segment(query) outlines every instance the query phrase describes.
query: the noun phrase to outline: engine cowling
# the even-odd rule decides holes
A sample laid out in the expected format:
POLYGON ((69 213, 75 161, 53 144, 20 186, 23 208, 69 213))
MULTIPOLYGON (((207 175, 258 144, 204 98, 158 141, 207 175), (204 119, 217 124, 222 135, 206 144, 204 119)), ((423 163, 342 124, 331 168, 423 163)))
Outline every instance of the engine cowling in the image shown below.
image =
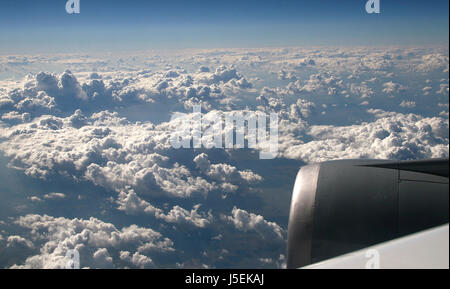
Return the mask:
POLYGON ((396 238, 446 223, 449 219, 448 166, 448 159, 410 161, 348 160, 327 162, 308 165, 301 168, 297 176, 292 196, 289 220, 287 264, 287 268, 298 268, 396 238))

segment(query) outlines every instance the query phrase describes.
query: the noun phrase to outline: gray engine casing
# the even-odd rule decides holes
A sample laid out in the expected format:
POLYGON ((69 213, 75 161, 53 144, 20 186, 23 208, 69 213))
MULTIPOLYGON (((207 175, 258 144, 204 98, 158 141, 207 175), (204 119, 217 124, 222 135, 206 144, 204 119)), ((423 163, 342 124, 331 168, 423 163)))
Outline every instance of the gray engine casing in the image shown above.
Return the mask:
POLYGON ((301 168, 297 176, 293 192, 289 217, 287 267, 296 268, 327 259, 439 225, 447 223, 449 218, 448 167, 448 160, 408 161, 352 160, 333 161, 308 165, 301 168))

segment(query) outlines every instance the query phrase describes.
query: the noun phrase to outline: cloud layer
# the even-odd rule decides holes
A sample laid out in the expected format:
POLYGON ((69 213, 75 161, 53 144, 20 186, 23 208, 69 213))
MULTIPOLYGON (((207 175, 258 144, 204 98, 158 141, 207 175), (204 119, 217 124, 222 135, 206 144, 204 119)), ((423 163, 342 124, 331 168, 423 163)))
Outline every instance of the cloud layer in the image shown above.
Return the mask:
POLYGON ((411 159, 445 157, 449 156, 448 85, 448 47, 330 48, 294 48, 194 50, 190 51, 152 52, 133 55, 60 55, 0 56, 0 149, 3 159, 0 175, 6 184, 0 224, 0 266, 10 268, 65 268, 67 250, 78 249, 82 267, 99 268, 280 268, 285 266, 286 236, 291 183, 300 165, 307 163, 346 158, 411 159), (228 116, 261 112, 278 114, 278 154, 276 159, 262 161, 257 158, 263 147, 241 149, 173 148, 170 141, 174 130, 189 130, 196 115, 193 111, 194 105, 201 105, 203 142, 210 145, 216 125, 226 132, 234 128, 213 123, 228 116), (170 118, 175 112, 184 113, 181 122, 170 118))

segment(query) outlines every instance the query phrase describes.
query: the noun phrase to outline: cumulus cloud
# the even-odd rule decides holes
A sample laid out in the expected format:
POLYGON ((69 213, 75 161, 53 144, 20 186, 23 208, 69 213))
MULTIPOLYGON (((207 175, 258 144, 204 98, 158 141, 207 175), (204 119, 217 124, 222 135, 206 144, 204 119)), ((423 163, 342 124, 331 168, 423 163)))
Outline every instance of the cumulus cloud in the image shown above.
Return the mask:
POLYGON ((241 77, 237 72, 235 68, 225 67, 227 66, 222 65, 217 68, 215 72, 208 75, 205 79, 206 82, 212 83, 225 82, 225 83, 233 79, 240 79, 241 77))
POLYGON ((383 84, 383 92, 392 96, 393 97, 397 94, 402 91, 405 91, 406 89, 405 87, 397 83, 391 81, 383 84))
POLYGON ((327 73, 319 73, 310 75, 310 78, 306 81, 304 85, 299 87, 300 91, 312 92, 317 91, 326 91, 328 95, 333 95, 337 93, 337 91, 344 88, 343 84, 343 80, 336 77, 327 73))
MULTIPOLYGON (((184 70, 171 70, 152 73, 141 71, 128 73, 118 72, 111 72, 106 76, 96 73, 76 75, 68 70, 59 75, 45 72, 40 72, 35 75, 27 75, 23 80, 23 87, 14 87, 5 91, 4 95, 0 94, 0 112, 5 109, 5 113, 29 113, 33 117, 45 114, 59 115, 79 109, 90 111, 98 109, 114 109, 139 104, 153 103, 157 105, 169 105, 175 109, 179 109, 185 107, 189 108, 192 103, 201 101, 206 103, 205 108, 211 104, 217 107, 229 108, 229 103, 240 99, 235 96, 253 87, 252 83, 234 68, 222 64, 213 73, 205 71, 187 74, 184 70)), ((12 119, 3 115, 4 120, 12 119)))
POLYGON ((150 123, 141 124, 137 123, 131 123, 119 117, 115 113, 102 112, 85 119, 78 110, 74 115, 66 118, 47 116, 36 118, 33 122, 14 127, 8 131, 3 131, 2 135, 10 139, 0 144, 1 150, 10 157, 12 166, 24 170, 25 174, 45 179, 50 174, 56 173, 71 176, 77 179, 83 178, 103 187, 119 191, 131 186, 146 194, 164 194, 176 197, 185 197, 195 194, 205 195, 214 187, 200 177, 194 177, 185 166, 176 163, 172 165, 166 164, 168 157, 160 154, 172 149, 168 141, 171 131, 155 129, 154 125, 150 123), (20 150, 15 149, 20 146, 20 150))
POLYGON ((53 193, 49 193, 44 195, 44 199, 62 199, 66 197, 65 194, 56 192, 51 192, 53 193))
POLYGON ((365 83, 360 84, 362 85, 355 84, 351 84, 350 88, 350 92, 364 99, 366 98, 370 98, 374 95, 374 91, 365 83))
POLYGON ((32 196, 28 198, 30 201, 35 202, 42 202, 42 199, 36 196, 32 196))
POLYGON ((39 178, 31 182, 45 185, 45 190, 26 188, 31 194, 23 196, 26 206, 13 208, 16 222, 3 222, 0 240, 6 254, 13 252, 17 258, 0 265, 31 268, 63 268, 67 261, 64 253, 69 249, 80 250, 82 267, 103 267, 158 268, 162 263, 170 267, 285 267, 285 236, 287 224, 271 222, 267 219, 287 220, 286 213, 273 213, 272 204, 266 204, 274 186, 282 186, 276 179, 277 170, 298 169, 297 165, 284 167, 287 158, 299 160, 296 164, 346 158, 370 158, 413 159, 448 156, 448 48, 403 47, 291 48, 216 49, 198 51, 168 52, 163 55, 152 52, 128 56, 66 54, 62 55, 0 56, 0 69, 9 69, 21 77, 0 79, 0 149, 11 169, 23 171, 23 177, 39 178), (245 150, 197 148, 173 148, 170 142, 171 133, 179 127, 190 131, 194 105, 202 105, 202 144, 212 145, 215 127, 228 132, 234 129, 213 121, 234 115, 244 116, 255 111, 278 114, 278 158, 264 164, 254 162, 260 147, 245 150), (69 205, 75 219, 32 214, 39 207, 39 214, 56 215, 51 204, 58 204, 62 213, 69 205), (162 262, 163 256, 173 251, 181 239, 183 250, 172 264, 162 262), (258 215, 232 206, 248 202, 262 205, 258 215), (80 208, 67 200, 72 194, 65 182, 77 184, 80 208), (97 215, 100 206, 102 215, 109 220, 120 220, 121 226, 85 216, 97 215), (172 112, 188 112, 180 122, 169 120, 172 112), (135 224, 141 221, 156 227, 161 233, 135 224), (51 67, 63 73, 42 72, 42 67, 51 67), (207 249, 196 246, 206 241, 207 249))
POLYGON ((135 267, 143 269, 148 268, 154 268, 154 264, 152 260, 152 259, 147 256, 143 255, 138 252, 135 252, 132 256, 129 251, 121 251, 120 254, 120 259, 129 263, 133 264, 135 267))
POLYGON ((142 199, 132 190, 127 193, 121 191, 116 202, 119 206, 118 209, 130 215, 143 214, 147 214, 163 220, 169 223, 174 223, 182 225, 190 225, 202 228, 207 226, 212 222, 213 218, 211 212, 205 213, 197 211, 201 205, 199 204, 195 205, 191 211, 182 208, 176 204, 166 215, 163 210, 155 207, 146 201, 142 199))
POLYGON ((445 96, 448 96, 449 94, 449 84, 447 83, 444 83, 440 84, 440 89, 435 93, 441 94, 445 96))
POLYGON ((448 157, 448 121, 438 117, 428 118, 413 114, 389 113, 378 110, 368 110, 378 118, 373 122, 347 126, 311 126, 307 132, 314 140, 310 142, 294 146, 284 152, 285 157, 302 159, 307 162, 316 162, 334 159, 353 158, 403 159, 429 158, 448 157))
POLYGON ((141 199, 132 189, 127 192, 129 193, 123 191, 119 193, 117 200, 118 210, 126 212, 128 214, 133 215, 143 213, 155 215, 158 215, 163 213, 161 209, 156 208, 146 201, 141 199))
MULTIPOLYGON (((113 224, 104 222, 95 218, 91 218, 87 220, 77 219, 57 218, 45 215, 27 215, 19 218, 14 222, 19 226, 29 230, 28 234, 30 235, 34 242, 33 246, 40 249, 38 254, 28 257, 24 262, 11 266, 14 268, 65 268, 69 260, 66 256, 68 250, 75 249, 79 251, 81 266, 95 268, 116 267, 117 262, 113 258, 108 250, 118 251, 125 249, 128 251, 133 250, 138 253, 137 258, 143 254, 155 252, 165 253, 174 251, 173 242, 152 229, 139 227, 135 225, 118 229, 113 224)), ((25 242, 22 236, 14 236, 11 242, 21 243, 25 242)))
POLYGON ((113 268, 113 261, 112 257, 110 257, 108 250, 105 248, 101 248, 99 249, 93 253, 93 256, 92 256, 95 263, 98 268, 103 268, 107 269, 109 268, 113 268))
POLYGON ((197 203, 191 211, 186 210, 178 206, 174 206, 170 212, 166 215, 158 215, 157 217, 162 219, 169 223, 186 224, 198 227, 203 228, 211 224, 213 220, 213 217, 210 211, 207 215, 203 213, 199 213, 198 210, 201 205, 197 203))
POLYGON ((244 232, 251 231, 257 232, 260 236, 266 240, 270 240, 275 239, 283 241, 285 240, 285 231, 279 226, 276 223, 265 220, 263 216, 254 214, 238 208, 234 207, 231 213, 231 216, 226 216, 226 218, 230 223, 234 225, 236 229, 244 232))
POLYGON ((439 53, 430 53, 432 54, 423 55, 420 62, 417 66, 416 68, 418 71, 425 72, 429 72, 437 70, 442 70, 443 72, 447 71, 448 73, 449 61, 449 56, 447 55, 443 55, 439 53))
POLYGON ((194 161, 199 168, 210 178, 214 180, 219 181, 226 183, 239 182, 253 183, 257 183, 262 181, 262 177, 256 174, 249 170, 239 171, 236 167, 226 164, 211 164, 206 154, 202 153, 195 157, 194 161))
POLYGON ((20 236, 14 235, 15 236, 10 236, 7 238, 7 242, 6 247, 8 248, 12 247, 19 248, 33 248, 33 246, 32 242, 20 236))

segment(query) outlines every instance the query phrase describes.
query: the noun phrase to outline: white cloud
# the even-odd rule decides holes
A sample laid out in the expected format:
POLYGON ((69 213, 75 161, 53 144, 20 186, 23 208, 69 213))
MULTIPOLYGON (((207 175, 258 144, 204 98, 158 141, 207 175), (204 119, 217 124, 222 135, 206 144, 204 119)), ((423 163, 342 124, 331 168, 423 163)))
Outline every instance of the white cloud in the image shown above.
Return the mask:
POLYGON ((432 91, 432 87, 431 86, 427 86, 422 89, 424 93, 424 95, 430 95, 431 91, 432 91))
POLYGON ((105 269, 112 268, 114 267, 113 260, 110 256, 108 250, 105 248, 101 248, 94 252, 93 256, 92 256, 96 266, 99 268, 103 268, 105 269))
POLYGON ((133 264, 135 267, 143 269, 148 268, 154 268, 154 264, 151 258, 148 257, 139 253, 140 252, 135 252, 132 256, 129 251, 121 251, 120 254, 120 259, 129 263, 133 264))
POLYGON ((231 216, 226 216, 226 219, 231 223, 239 230, 245 232, 250 231, 254 231, 261 235, 265 240, 273 240, 274 238, 282 241, 285 240, 285 231, 279 226, 276 223, 265 220, 263 216, 252 213, 248 213, 247 211, 234 207, 231 213, 231 216))
POLYGON ((155 215, 163 213, 161 209, 156 208, 149 203, 141 199, 132 189, 127 192, 123 191, 119 193, 117 201, 116 201, 119 206, 118 209, 127 213, 128 214, 133 215, 143 213, 155 215))
POLYGON ((12 247, 19 248, 33 248, 33 246, 32 242, 20 236, 16 235, 12 236, 10 236, 7 238, 7 242, 6 247, 8 248, 12 247))
POLYGON ((0 144, 0 148, 11 160, 11 166, 24 170, 25 174, 45 179, 50 174, 56 173, 86 179, 97 185, 120 191, 129 185, 137 189, 140 193, 166 195, 176 197, 188 197, 194 194, 205 195, 215 187, 200 177, 194 177, 185 166, 176 163, 172 165, 166 164, 169 158, 156 152, 165 153, 172 148, 168 141, 171 132, 166 125, 159 129, 150 123, 137 123, 133 124, 108 112, 102 112, 85 119, 78 110, 74 115, 66 118, 60 118, 52 116, 44 116, 37 118, 32 122, 21 125, 2 131, 2 136, 10 139, 0 144))
POLYGON ((237 182, 245 182, 249 184, 261 182, 263 178, 249 170, 239 171, 236 167, 226 164, 211 164, 208 158, 207 154, 203 153, 198 155, 194 159, 194 161, 199 168, 210 178, 214 180, 222 182, 226 184, 237 182))
POLYGON ((442 83, 444 84, 440 84, 440 89, 435 93, 441 94, 445 96, 448 96, 449 94, 449 84, 447 83, 442 83))
POLYGON ((42 199, 36 196, 32 196, 27 199, 31 200, 33 202, 42 202, 42 199))
POLYGON ((361 85, 353 84, 351 84, 350 89, 350 91, 351 93, 356 95, 363 99, 367 98, 371 98, 374 94, 374 90, 369 87, 368 87, 366 83, 362 83, 361 85))
MULTIPOLYGON (((256 205, 267 200, 253 192, 270 192, 277 172, 253 162, 257 151, 243 150, 173 149, 168 141, 172 131, 179 126, 188 126, 193 114, 188 114, 181 124, 168 121, 171 112, 192 112, 193 105, 200 104, 206 121, 230 114, 244 114, 257 110, 265 113, 276 112, 279 117, 279 158, 291 158, 309 162, 348 158, 377 158, 410 159, 448 156, 448 60, 448 48, 404 48, 398 47, 320 48, 291 47, 286 48, 236 49, 215 49, 196 51, 145 52, 134 55, 58 55, 0 56, 0 67, 24 78, 0 78, 0 150, 12 168, 23 171, 25 175, 42 179, 37 181, 68 197, 73 193, 62 186, 52 187, 54 181, 70 181, 90 189, 77 191, 80 205, 92 199, 96 212, 89 215, 90 206, 80 206, 80 216, 96 215, 100 205, 101 213, 124 224, 135 224, 137 220, 147 220, 174 241, 183 240, 183 252, 175 262, 184 267, 240 266, 245 267, 285 267, 285 223, 276 224, 259 215, 236 208, 229 214, 230 207, 243 199, 256 205), (200 250, 191 243, 199 239, 186 237, 192 233, 211 242, 200 250), (441 117, 425 117, 420 115, 421 94, 427 94, 427 114, 441 117), (44 68, 64 72, 59 74, 40 71, 44 68), (261 237, 271 241, 262 244, 261 237), (402 113, 405 107, 411 114, 402 113)), ((172 241, 152 230, 134 225, 121 227, 95 219, 86 220, 27 215, 22 219, 34 221, 2 225, 3 246, 8 253, 20 247, 7 246, 7 236, 18 236, 9 243, 20 244, 19 237, 31 243, 15 260, 17 266, 45 268, 66 266, 65 252, 70 248, 79 248, 83 267, 126 267, 153 268, 165 264, 163 256, 174 249, 172 241)), ((42 201, 63 196, 55 194, 37 195, 34 189, 26 189, 32 193, 23 197, 27 204, 26 213, 38 210, 54 215, 53 207, 37 205, 42 201)), ((79 212, 72 202, 58 202, 61 212, 69 205, 72 211, 79 212)), ((257 210, 266 217, 275 218, 271 213, 266 215, 268 204, 257 210)), ((207 141, 211 134, 207 133, 203 139, 207 141)))
POLYGON ((383 84, 383 89, 382 91, 387 94, 388 94, 393 97, 402 91, 405 91, 406 89, 405 87, 397 83, 395 83, 391 81, 390 81, 383 84))
POLYGON ((29 230, 29 233, 34 243, 34 247, 40 248, 39 254, 28 257, 23 264, 16 264, 12 268, 65 268, 68 261, 66 254, 69 249, 77 249, 80 254, 80 263, 82 267, 92 267, 96 268, 111 267, 115 267, 116 262, 110 255, 109 250, 133 250, 142 254, 154 252, 158 252, 162 253, 174 251, 173 242, 152 229, 139 227, 135 225, 118 229, 112 224, 103 222, 95 218, 90 218, 89 220, 77 219, 57 218, 45 215, 27 215, 18 218, 14 223, 29 230))
POLYGON ((449 59, 448 55, 443 55, 439 53, 433 53, 431 54, 423 55, 420 62, 417 66, 416 69, 421 72, 429 72, 437 70, 447 71, 448 72, 449 63, 449 59))
POLYGON ((166 215, 161 214, 157 216, 157 217, 162 219, 170 223, 175 223, 183 225, 184 224, 191 225, 196 227, 203 228, 211 224, 213 220, 213 217, 210 211, 207 215, 203 213, 199 213, 198 210, 200 207, 199 203, 198 205, 195 205, 191 211, 186 210, 178 206, 174 206, 170 212, 166 215))
POLYGON ((428 118, 413 114, 389 113, 382 111, 368 110, 378 116, 374 122, 348 126, 334 126, 330 125, 312 126, 308 129, 307 133, 313 140, 309 142, 288 147, 283 152, 284 157, 299 159, 309 162, 317 162, 335 159, 356 158, 401 159, 407 159, 448 157, 448 121, 438 117, 428 118))
POLYGON ((44 199, 62 199, 66 197, 65 194, 56 192, 51 192, 53 193, 49 193, 44 195, 44 199))

